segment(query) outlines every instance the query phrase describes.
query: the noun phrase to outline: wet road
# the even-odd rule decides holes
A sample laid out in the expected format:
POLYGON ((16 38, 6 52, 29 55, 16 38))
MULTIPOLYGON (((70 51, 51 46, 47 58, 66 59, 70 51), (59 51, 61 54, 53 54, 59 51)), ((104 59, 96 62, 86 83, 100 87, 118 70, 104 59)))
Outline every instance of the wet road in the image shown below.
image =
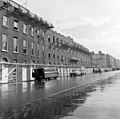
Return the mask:
POLYGON ((17 113, 17 119, 21 118, 22 117, 28 118, 27 116, 32 110, 32 114, 29 118, 36 117, 34 116, 38 114, 38 115, 37 119, 60 119, 58 118, 65 119, 108 119, 106 118, 113 119, 118 119, 120 118, 119 113, 120 115, 120 98, 119 94, 120 90, 120 74, 117 70, 117 72, 110 72, 99 74, 92 75, 92 74, 86 76, 74 78, 66 77, 62 77, 59 79, 50 81, 45 83, 45 85, 42 85, 37 82, 22 83, 15 85, 16 84, 2 85, 0 87, 0 114, 5 118, 6 113, 3 111, 8 110, 7 116, 16 115, 17 113), (86 82, 91 82, 95 80, 99 80, 103 81, 93 85, 87 86, 83 86, 81 87, 80 85, 88 83, 86 82), (22 106, 20 105, 24 105, 17 110, 16 107, 22 106), (9 109, 11 110, 12 108, 13 112, 9 111, 9 109), (38 113, 37 114, 34 115, 34 113, 38 113), (67 89, 71 89, 70 91, 67 89), (74 87, 76 88, 71 88, 74 87))
POLYGON ((81 96, 77 97, 77 98, 72 100, 72 105, 73 103, 78 106, 72 113, 71 111, 71 114, 59 119, 120 119, 120 74, 118 74, 113 77, 108 79, 105 81, 101 82, 97 84, 92 87, 92 92, 88 90, 86 94, 86 99, 85 99, 81 96), (84 102, 82 103, 79 101, 84 100, 84 102))

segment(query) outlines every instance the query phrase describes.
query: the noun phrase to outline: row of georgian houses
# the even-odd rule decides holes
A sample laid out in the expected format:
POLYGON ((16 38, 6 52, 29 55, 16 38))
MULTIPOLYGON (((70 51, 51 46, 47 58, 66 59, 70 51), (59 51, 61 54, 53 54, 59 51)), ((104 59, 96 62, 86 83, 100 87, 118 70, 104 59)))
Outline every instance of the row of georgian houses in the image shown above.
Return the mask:
MULTIPOLYGON (((82 45, 76 42, 69 36, 65 36, 53 30, 54 26, 52 24, 35 14, 34 14, 27 9, 22 6, 11 0, 0 0, 0 62, 6 62, 16 64, 16 63, 23 64, 39 64, 60 65, 70 65, 78 66, 82 66, 90 68, 94 67, 105 68, 107 67, 112 68, 120 68, 120 61, 111 56, 107 54, 107 55, 101 52, 97 54, 94 53, 82 45)), ((22 67, 22 71, 19 67, 17 71, 16 70, 12 65, 12 68, 6 68, 2 65, 0 65, 0 79, 3 78, 4 82, 9 82, 7 78, 6 81, 4 77, 8 76, 13 70, 13 73, 21 74, 21 71, 24 77, 25 80, 30 79, 32 73, 32 68, 28 68, 22 67), (6 70, 1 70, 4 69, 6 70), (8 72, 7 74, 5 73, 8 72)), ((20 78, 17 77, 17 80, 22 78, 20 74, 16 76, 20 76, 20 78)), ((0 82, 2 81, 1 79, 0 82)))
POLYGON ((80 44, 76 43, 71 37, 67 37, 51 29, 55 27, 52 24, 38 16, 32 13, 27 9, 12 1, 5 0, 1 0, 3 1, 0 1, 0 37, 0 60, 5 62, 18 63, 34 63, 45 64, 66 65, 74 65, 79 62, 79 65, 90 66, 91 64, 91 60, 90 56, 91 54, 89 50, 80 44))

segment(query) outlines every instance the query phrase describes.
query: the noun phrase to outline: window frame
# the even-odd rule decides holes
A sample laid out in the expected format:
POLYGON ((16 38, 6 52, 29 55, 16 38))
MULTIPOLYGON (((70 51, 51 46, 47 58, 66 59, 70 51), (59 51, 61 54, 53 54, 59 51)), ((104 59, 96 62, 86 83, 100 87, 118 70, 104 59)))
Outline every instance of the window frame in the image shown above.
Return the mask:
POLYGON ((37 47, 37 55, 39 58, 40 54, 40 44, 38 42, 37 47))
POLYGON ((2 51, 8 52, 8 35, 6 34, 2 34, 2 51), (3 35, 6 36, 6 40, 5 41, 7 42, 3 42, 3 35), (3 43, 7 44, 4 46, 7 48, 3 48, 3 43))
POLYGON ((18 44, 18 37, 13 37, 13 53, 19 53, 19 44, 18 44), (16 46, 15 46, 15 42, 14 42, 16 38, 16 46), (14 49, 17 49, 17 50, 14 50, 14 49), (15 48, 16 47, 16 48, 15 48))
POLYGON ((32 26, 30 29, 30 34, 33 38, 34 34, 34 28, 32 26))
POLYGON ((26 55, 28 54, 28 41, 24 39, 23 40, 22 48, 23 46, 22 50, 23 48, 23 54, 26 55), (24 40, 26 44, 24 47, 24 40), (24 52, 25 49, 26 52, 24 52))
POLYGON ((27 25, 25 24, 23 24, 23 32, 24 34, 28 34, 28 32, 27 25))
POLYGON ((13 23, 13 28, 15 31, 19 31, 19 21, 15 19, 13 23), (16 23, 16 24, 15 25, 15 23, 16 23), (17 26, 16 27, 16 25, 17 25, 17 26))
POLYGON ((5 28, 9 28, 9 18, 5 16, 2 16, 2 26, 7 27, 5 28), (6 18, 7 18, 7 21, 3 20, 6 18), (4 25, 4 23, 5 23, 5 24, 4 25))
POLYGON ((34 56, 35 52, 34 42, 31 42, 31 56, 34 56), (32 44, 33 44, 33 45, 32 46, 32 44), (32 47, 33 47, 33 48, 32 49, 32 47))

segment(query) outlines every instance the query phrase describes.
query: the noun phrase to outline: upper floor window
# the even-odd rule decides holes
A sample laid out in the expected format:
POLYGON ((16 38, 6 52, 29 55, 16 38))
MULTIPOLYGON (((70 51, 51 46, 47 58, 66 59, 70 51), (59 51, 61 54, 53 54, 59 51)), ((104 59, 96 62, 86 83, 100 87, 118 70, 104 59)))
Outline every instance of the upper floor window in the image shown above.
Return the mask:
POLYGON ((55 54, 53 54, 53 58, 55 59, 55 54))
POLYGON ((34 53, 34 42, 31 42, 31 54, 33 57, 34 53))
POLYGON ((2 34, 2 51, 8 51, 8 36, 6 34, 2 34))
POLYGON ((25 24, 23 24, 23 33, 27 34, 27 25, 25 24))
POLYGON ((40 30, 38 30, 36 32, 38 38, 40 35, 40 30))
POLYGON ((13 51, 14 53, 18 53, 18 39, 19 38, 15 37, 13 39, 13 51))
POLYGON ((39 57, 40 51, 40 44, 37 44, 37 54, 39 57))
POLYGON ((43 30, 41 30, 41 34, 43 38, 45 35, 43 30))
POLYGON ((48 55, 49 60, 51 57, 50 52, 48 55))
POLYGON ((48 35, 48 42, 50 42, 50 35, 48 35))
POLYGON ((34 30, 33 26, 30 30, 31 37, 32 36, 34 36, 34 30))
POLYGON ((19 29, 18 22, 19 21, 15 20, 14 21, 13 29, 18 31, 19 29))
POLYGON ((55 43, 55 36, 53 36, 53 43, 55 43))
POLYGON ((59 54, 57 57, 58 61, 59 59, 59 54))
POLYGON ((23 40, 23 54, 27 54, 27 40, 23 40))
POLYGON ((3 16, 2 19, 2 25, 6 27, 9 27, 9 22, 7 17, 5 16, 3 16))
POLYGON ((42 48, 43 54, 45 51, 45 45, 43 45, 42 48))
POLYGON ((58 43, 59 42, 59 38, 56 38, 56 42, 58 43))

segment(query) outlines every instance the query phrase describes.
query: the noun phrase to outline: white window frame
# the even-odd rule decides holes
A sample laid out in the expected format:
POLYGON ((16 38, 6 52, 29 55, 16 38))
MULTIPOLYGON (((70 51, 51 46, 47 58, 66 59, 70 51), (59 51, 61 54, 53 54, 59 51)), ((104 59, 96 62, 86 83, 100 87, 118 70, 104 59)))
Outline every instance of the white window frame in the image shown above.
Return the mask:
POLYGON ((38 38, 40 35, 40 31, 41 30, 37 29, 37 34, 36 32, 38 38))
POLYGON ((32 27, 31 26, 30 31, 31 36, 34 36, 34 28, 32 27))
POLYGON ((9 21, 8 17, 4 16, 2 18, 2 26, 7 27, 8 29, 9 25, 9 21))
POLYGON ((7 34, 2 34, 2 51, 7 51, 8 52, 8 35, 7 34), (3 44, 5 44, 5 46, 3 46, 3 44), (4 40, 3 38, 5 38, 4 40), (5 41, 4 43, 3 41, 5 41), (5 49, 4 47, 6 47, 5 49), (5 37, 4 37, 5 36, 5 37))
POLYGON ((28 45, 26 44, 28 44, 27 40, 24 39, 23 42, 23 54, 27 55, 28 53, 28 45), (25 42, 26 45, 24 47, 24 40, 25 42), (24 50, 25 48, 26 52, 25 54, 24 50))
POLYGON ((40 44, 37 44, 37 54, 39 58, 40 55, 40 44))
POLYGON ((34 42, 31 42, 31 56, 34 56, 35 51, 34 42))
POLYGON ((13 37, 13 53, 18 53, 18 45, 19 47, 18 42, 18 37, 13 37), (15 41, 16 39, 16 43, 15 41))
POLYGON ((23 24, 23 33, 26 34, 28 33, 27 26, 26 24, 23 24))
POLYGON ((19 31, 19 22, 16 20, 14 20, 13 27, 14 30, 19 31))

